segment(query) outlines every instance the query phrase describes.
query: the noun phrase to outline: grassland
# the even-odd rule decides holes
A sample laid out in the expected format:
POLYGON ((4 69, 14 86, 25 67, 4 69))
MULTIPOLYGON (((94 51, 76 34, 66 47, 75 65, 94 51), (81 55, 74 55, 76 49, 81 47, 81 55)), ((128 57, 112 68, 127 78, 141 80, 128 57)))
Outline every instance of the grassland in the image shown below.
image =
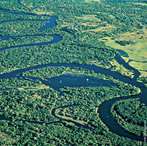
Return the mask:
MULTIPOLYGON (((130 65, 139 70, 141 74, 141 76, 147 76, 147 72, 146 74, 147 68, 147 62, 146 64, 147 58, 147 40, 147 30, 145 26, 144 25, 142 29, 138 29, 131 31, 125 32, 118 35, 109 36, 105 36, 99 39, 98 40, 98 41, 103 42, 108 46, 112 47, 112 48, 121 50, 125 51, 128 55, 130 57, 126 58, 126 56, 124 59, 127 63, 129 60, 129 65, 130 65), (117 43, 116 41, 131 41, 135 43, 123 46, 117 43)), ((86 22, 83 22, 85 23, 79 22, 79 25, 88 26, 93 26, 96 28, 92 28, 85 30, 82 31, 83 33, 86 32, 93 34, 93 33, 97 33, 101 32, 105 33, 110 34, 115 30, 118 28, 118 27, 112 24, 109 24, 105 21, 101 21, 96 15, 84 15, 81 17, 76 17, 86 22)), ((113 65, 117 66, 117 70, 121 70, 121 72, 126 72, 126 70, 121 67, 120 66, 117 62, 113 60, 113 65)), ((146 6, 146 4, 142 3, 136 3, 136 5, 146 6)), ((109 15, 111 18, 115 20, 116 19, 114 15, 109 15)), ((130 73, 129 74, 130 76, 130 73)))
POLYGON ((147 30, 144 28, 143 30, 139 30, 135 32, 132 33, 128 32, 124 34, 122 34, 117 38, 105 37, 99 40, 105 42, 105 44, 116 49, 122 50, 126 52, 128 54, 129 58, 125 58, 126 62, 128 62, 130 58, 132 61, 129 62, 129 64, 139 70, 140 70, 141 74, 141 76, 147 76, 147 73, 143 71, 146 70, 147 70, 147 63, 143 61, 147 61, 147 41, 146 43, 147 30), (135 44, 125 45, 127 46, 122 46, 119 44, 115 42, 119 40, 119 41, 121 40, 126 41, 130 40, 134 42, 135 42, 135 44))
MULTIPOLYGON (((113 35, 113 37, 106 36, 99 39, 98 38, 98 42, 103 42, 108 46, 112 47, 112 48, 121 50, 125 51, 128 55, 130 57, 123 57, 123 58, 127 63, 129 60, 129 65, 133 66, 134 67, 140 71, 141 75, 140 77, 143 76, 147 76, 146 69, 147 71, 147 62, 146 64, 147 58, 147 50, 146 52, 147 44, 146 40, 147 38, 147 31, 145 25, 142 29, 138 29, 135 31, 129 31, 125 33, 121 33, 118 35, 113 35), (117 43, 116 41, 131 41, 135 43, 123 46, 117 43)), ((111 34, 113 31, 117 29, 117 26, 111 25, 104 21, 102 21, 95 16, 97 15, 84 15, 81 17, 75 17, 80 20, 79 25, 84 26, 93 26, 97 28, 92 28, 85 30, 82 31, 83 33, 86 32, 93 34, 94 33, 98 33, 100 32, 107 33, 111 34), (82 21, 86 22, 82 23, 82 21)), ((113 67, 113 70, 118 71, 125 75, 129 75, 129 76, 133 77, 131 72, 128 71, 123 67, 118 64, 116 60, 112 60, 111 65, 115 66, 115 70, 113 67)), ((112 18, 114 19, 116 18, 112 15, 108 15, 112 18)), ((96 65, 101 66, 100 63, 95 63, 96 65)), ((108 68, 111 66, 106 66, 104 67, 108 68)), ((62 27, 64 27, 69 24, 67 24, 62 27)))
MULTIPOLYGON (((100 116, 99 111, 101 103, 107 100, 126 96, 135 95, 142 91, 138 87, 132 86, 115 79, 111 76, 107 76, 88 69, 61 67, 47 67, 32 69, 17 75, 23 76, 18 81, 18 78, 0 79, 0 86, 4 89, 7 87, 17 88, 17 90, 0 91, 0 116, 13 119, 12 121, 0 120, 0 144, 9 145, 142 145, 143 142, 130 139, 122 136, 118 132, 114 133, 103 123, 100 116), (109 80, 119 85, 108 87, 103 86, 97 87, 65 87, 61 89, 61 93, 49 87, 42 84, 41 80, 31 80, 29 77, 38 77, 48 82, 48 78, 59 76, 63 74, 82 75, 97 77, 104 80, 109 80), (28 79, 24 80, 24 76, 29 76, 28 79), (90 129, 83 128, 87 125, 90 129), (24 122, 17 120, 26 120, 24 122)), ((145 9, 140 6, 136 6, 134 10, 129 3, 125 3, 120 6, 117 2, 109 5, 97 2, 93 4, 92 0, 84 0, 88 3, 80 2, 76 2, 72 3, 71 0, 33 0, 31 4, 29 0, 20 0, 21 5, 15 0, 10 0, 0 7, 12 11, 20 12, 53 15, 58 18, 56 27, 39 32, 37 29, 44 25, 42 22, 37 23, 36 21, 18 22, 17 21, 3 24, 0 32, 2 36, 10 36, 39 35, 56 34, 61 36, 62 40, 56 44, 43 46, 16 48, 11 50, 1 51, 1 62, 0 72, 9 72, 13 69, 19 69, 48 64, 79 64, 83 65, 88 64, 94 64, 106 68, 114 67, 111 69, 126 75, 133 76, 132 72, 127 70, 114 59, 116 53, 114 49, 121 49, 128 53, 129 57, 124 58, 127 63, 130 59, 140 61, 144 61, 146 56, 145 51, 145 35, 146 29, 141 27, 145 21, 141 19, 146 15, 138 15, 145 9), (121 46, 115 42, 132 40, 136 44, 121 46), (127 22, 128 18, 132 22, 128 27, 127 22), (133 51, 129 46, 136 47, 133 51), (123 17, 125 14, 129 18, 123 17)), ((122 106, 116 105, 122 112, 117 116, 126 114, 125 113, 136 110, 138 102, 134 102, 137 104, 128 103, 125 107, 122 102, 122 106), (129 110, 128 105, 132 105, 129 110)), ((132 114, 127 114, 128 120, 132 114)), ((138 64, 143 63, 144 62, 137 62, 138 64)), ((142 65, 141 69, 146 67, 142 65)), ((5 20, 13 20, 8 18, 5 20)), ((25 40, 30 41, 29 38, 25 40)), ((121 119, 123 123, 124 118, 121 119)), ((132 60, 130 64, 134 62, 132 60)), ((125 124, 130 124, 126 122, 125 124)))
POLYGON ((134 3, 137 5, 147 6, 147 4, 145 3, 134 3))

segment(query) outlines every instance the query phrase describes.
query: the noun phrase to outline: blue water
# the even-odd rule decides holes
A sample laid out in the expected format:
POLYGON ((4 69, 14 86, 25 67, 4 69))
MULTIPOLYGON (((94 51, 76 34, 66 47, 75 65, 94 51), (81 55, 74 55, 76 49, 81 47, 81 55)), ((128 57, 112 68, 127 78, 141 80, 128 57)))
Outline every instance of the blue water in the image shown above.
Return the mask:
POLYGON ((104 86, 102 87, 106 86, 109 87, 114 86, 118 86, 118 85, 111 82, 110 81, 97 78, 88 76, 76 75, 62 75, 54 77, 44 80, 40 79, 41 78, 31 77, 25 77, 28 78, 35 80, 39 80, 44 84, 60 92, 60 88, 69 87, 95 87, 104 86))
MULTIPOLYGON (((39 21, 46 22, 44 26, 40 28, 39 27, 39 31, 42 31, 53 27, 56 26, 56 20, 59 19, 53 16, 43 15, 37 15, 39 16, 43 16, 49 18, 45 20, 22 20, 25 21, 39 21)), ((0 10, 0 12, 5 13, 11 14, 14 15, 28 15, 26 16, 31 15, 38 16, 35 14, 31 14, 21 13, 9 12, 2 10, 0 10)), ((0 22, 0 24, 6 22, 10 22, 8 21, 2 21, 4 22, 0 22)), ((18 20, 13 20, 16 21, 18 20)), ((12 19, 11 21, 13 21, 12 19)))
MULTIPOLYGON (((136 136, 125 131, 116 121, 113 117, 110 111, 110 108, 114 102, 125 99, 134 98, 140 98, 140 101, 145 103, 146 105, 147 103, 147 97, 146 99, 147 92, 146 88, 143 84, 136 81, 140 74, 137 70, 132 67, 122 59, 120 55, 117 54, 115 57, 116 60, 125 67, 130 70, 133 70, 135 75, 133 79, 131 79, 109 69, 106 69, 98 67, 94 65, 85 65, 65 64, 51 64, 39 65, 22 69, 20 69, 7 73, 0 75, 0 79, 18 77, 19 79, 19 74, 34 69, 42 68, 50 66, 59 67, 63 66, 65 67, 69 67, 73 68, 78 67, 85 69, 92 70, 96 73, 101 73, 107 76, 111 76, 114 78, 124 82, 140 88, 142 92, 139 95, 116 98, 103 102, 99 107, 99 108, 98 112, 101 119, 109 129, 110 131, 115 133, 121 136, 127 137, 132 139, 139 140, 143 141, 143 137, 136 136)), ((57 90, 66 86, 71 87, 78 87, 85 86, 83 87, 94 86, 107 86, 111 85, 115 86, 115 84, 114 84, 109 81, 102 80, 97 78, 86 76, 81 76, 64 75, 56 77, 55 77, 45 80, 39 79, 41 82, 57 90), (88 77, 88 82, 87 80, 88 77)), ((56 22, 57 18, 48 16, 46 17, 50 18, 48 23, 47 21, 45 25, 38 30, 44 30, 48 28, 50 28, 56 25, 55 20, 56 22)), ((52 35, 52 36, 56 36, 53 40, 47 43, 48 44, 55 43, 59 42, 62 38, 60 36, 56 35, 52 35)), ((28 14, 24 14, 11 12, 7 12, 5 13, 10 13, 16 15, 30 15, 28 14)), ((39 45, 37 46, 45 45, 47 44, 43 44, 39 43, 40 44, 29 44, 30 46, 39 45)), ((0 49, 0 51, 4 51, 3 50, 15 48, 16 46, 13 47, 0 49)), ((10 37, 4 36, 0 38, 4 39, 10 39, 10 37)), ((35 80, 38 78, 32 77, 26 77, 35 80)), ((21 47, 26 45, 20 45, 22 46, 18 46, 16 47, 21 47)), ((126 56, 128 55, 123 52, 126 56)), ((21 37, 23 36, 18 36, 21 37)))
MULTIPOLYGON (((35 36, 49 36, 53 37, 53 40, 52 40, 48 42, 39 43, 31 44, 20 45, 9 47, 1 48, 0 51, 3 51, 8 49, 24 47, 33 46, 40 46, 47 45, 59 42, 59 40, 60 42, 62 38, 58 35, 30 35, 26 36, 0 36, 0 39, 4 40, 8 40, 12 38, 30 37, 35 36)), ((38 31, 41 31, 52 28, 52 27, 56 26, 56 22, 57 18, 52 16, 43 15, 39 15, 39 16, 43 16, 49 18, 45 20, 22 20, 25 21, 39 21, 46 22, 45 25, 38 29, 38 31)), ((6 13, 14 15, 30 15, 28 14, 22 13, 8 12, 1 10, 0 11, 1 12, 6 13)), ((2 21, 4 22, 0 22, 0 24, 5 23, 10 21, 2 21)), ((22 21, 20 20, 9 20, 12 21, 22 21)), ((33 15, 32 13, 31 15, 33 15)))
POLYGON ((129 57, 128 53, 125 52, 125 51, 117 49, 117 50, 121 55, 121 56, 129 58, 127 57, 129 57))
MULTIPOLYGON (((9 47, 1 48, 0 51, 3 51, 9 49, 16 48, 20 47, 19 48, 23 47, 34 46, 42 46, 51 44, 59 42, 59 41, 63 39, 58 35, 44 35, 46 36, 50 36, 54 38, 52 40, 48 42, 38 43, 30 44, 20 45, 9 47)), ((30 36, 18 36, 14 37, 16 36, 11 37, 7 36, 0 36, 1 39, 5 40, 9 40, 11 38, 16 38, 25 37, 40 36, 45 36, 43 35, 34 35, 30 36)))

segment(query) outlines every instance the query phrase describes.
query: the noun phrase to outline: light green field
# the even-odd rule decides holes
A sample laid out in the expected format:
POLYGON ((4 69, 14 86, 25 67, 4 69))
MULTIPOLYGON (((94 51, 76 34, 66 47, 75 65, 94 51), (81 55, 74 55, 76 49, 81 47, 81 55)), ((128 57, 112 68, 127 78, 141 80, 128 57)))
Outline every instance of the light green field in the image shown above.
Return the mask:
MULTIPOLYGON (((128 60, 131 59, 136 61, 131 61, 130 64, 132 66, 139 70, 140 70, 141 73, 141 76, 147 76, 147 74, 145 71, 141 71, 142 70, 147 70, 147 64, 142 62, 143 61, 147 61, 147 41, 147 31, 145 27, 144 28, 135 32, 129 32, 122 34, 121 34, 114 39, 113 39, 109 37, 105 37, 101 39, 98 40, 101 41, 105 42, 106 45, 116 49, 119 49, 124 51, 128 54, 129 58, 123 57, 126 62, 130 61, 128 60), (135 42, 135 44, 125 45, 127 46, 122 46, 114 41, 121 41, 119 40, 124 41, 130 41, 128 40, 135 42), (135 62, 137 61, 142 61, 140 62, 135 62)), ((81 24, 81 25, 85 25, 94 26, 99 25, 94 23, 95 22, 102 22, 94 15, 85 15, 82 17, 77 17, 78 19, 87 20, 90 22, 82 23, 81 24)), ((103 22, 107 24, 106 25, 105 27, 99 27, 95 29, 91 29, 83 31, 83 32, 88 31, 98 32, 99 31, 106 31, 110 33, 111 33, 112 30, 116 29, 116 27, 105 22, 103 22)), ((132 74, 132 72, 130 72, 123 67, 119 65, 114 59, 112 63, 116 68, 113 70, 118 71, 125 75, 133 77, 132 74)), ((114 17, 113 15, 110 17, 114 17)))
POLYGON ((129 69, 128 71, 125 67, 124 68, 122 64, 121 66, 114 58, 110 63, 113 65, 111 66, 116 66, 111 70, 116 71, 117 71, 126 76, 130 76, 132 79, 134 77, 133 72, 132 73, 129 69))
MULTIPOLYGON (((132 33, 127 32, 127 33, 121 35, 114 39, 113 39, 109 37, 105 37, 99 40, 105 42, 106 45, 112 47, 116 49, 119 49, 124 51, 128 54, 129 58, 125 58, 125 60, 127 63, 129 59, 131 59, 135 61, 131 61, 129 64, 139 70, 147 70, 147 63, 143 63, 142 61, 147 61, 147 30, 144 28, 143 30, 134 32, 132 33), (114 41, 116 41, 116 40, 120 41, 124 40, 127 41, 131 40, 132 41, 136 43, 132 45, 130 45, 122 46, 114 41), (137 61, 141 61, 142 62, 137 62, 137 61)), ((141 76, 147 76, 147 73, 144 71, 139 71, 141 72, 141 76)))
POLYGON ((132 61, 128 64, 132 66, 133 66, 133 67, 138 69, 139 70, 144 70, 139 72, 141 72, 141 76, 139 77, 146 76, 147 76, 147 71, 146 73, 147 69, 147 63, 144 63, 132 61))
POLYGON ((147 6, 147 4, 145 3, 134 3, 137 5, 147 6))
POLYGON ((147 56, 146 58, 147 54, 147 42, 146 42, 143 40, 139 42, 138 42, 134 45, 130 45, 122 46, 114 42, 116 41, 109 38, 107 38, 108 40, 106 41, 106 45, 111 46, 111 47, 125 51, 127 54, 128 52, 129 58, 130 59, 138 61, 147 61, 147 56))

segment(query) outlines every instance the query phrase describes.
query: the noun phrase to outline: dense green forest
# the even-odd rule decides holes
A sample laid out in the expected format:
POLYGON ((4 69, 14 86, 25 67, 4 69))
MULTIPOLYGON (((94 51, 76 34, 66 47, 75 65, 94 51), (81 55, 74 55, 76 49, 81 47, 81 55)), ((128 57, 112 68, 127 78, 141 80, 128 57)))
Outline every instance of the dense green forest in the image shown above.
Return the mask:
MULTIPOLYGON (((78 61, 80 63, 86 63, 94 59, 94 58, 102 60, 105 63, 115 56, 115 50, 107 47, 100 38, 108 37, 113 39, 117 38, 117 42, 120 34, 128 32, 130 33, 135 32, 145 34, 144 28, 146 23, 145 14, 145 5, 134 5, 131 3, 122 3, 121 5, 118 3, 103 4, 93 3, 84 3, 66 1, 63 7, 63 1, 50 1, 50 5, 48 7, 47 1, 42 1, 38 4, 37 1, 28 2, 30 1, 19 1, 29 9, 25 9, 26 13, 30 12, 38 14, 45 14, 42 12, 50 12, 50 15, 58 16, 57 26, 52 29, 47 29, 43 31, 37 31, 38 28, 43 25, 44 22, 26 21, 7 22, 7 26, 5 23, 1 24, 1 35, 7 35, 16 36, 20 35, 51 34, 58 34, 62 37, 62 41, 59 42, 59 44, 54 44, 50 46, 43 46, 39 52, 43 54, 45 53, 51 54, 55 59, 58 55, 60 50, 60 58, 61 62, 69 62, 73 63, 78 61), (45 50, 50 48, 49 53, 45 50), (87 59, 86 51, 89 54, 87 59), (26 26, 22 29, 21 27, 22 25, 26 26), (89 15, 92 18, 89 21, 89 15), (80 59, 76 59, 76 55, 80 59), (28 5, 34 5, 31 7, 28 5), (42 7, 38 6, 42 4, 42 7), (12 31, 16 29, 16 32, 12 31), (64 55, 61 55, 62 51, 64 55), (89 47, 94 49, 89 49, 89 47), (83 56, 86 55, 86 58, 83 56), (15 29, 13 28, 15 25, 15 29), (93 55, 90 57, 89 55, 93 55)), ((31 63, 28 62, 29 60, 23 64, 22 62, 23 58, 28 58, 28 55, 32 54, 26 54, 21 55, 26 49, 24 51, 22 47, 19 51, 19 60, 16 65, 14 57, 14 53, 9 54, 12 50, 2 52, 1 56, 5 58, 5 55, 9 56, 11 63, 15 65, 20 67, 19 64, 23 67, 33 65, 38 63, 38 56, 34 55, 33 62, 31 63)), ((13 1, 13 6, 10 2, 8 6, 7 3, 8 2, 2 3, 0 7, 10 10, 24 11, 24 7, 19 7, 17 1, 13 1)), ((50 63, 49 59, 50 60, 54 63, 53 59, 50 59, 45 55, 43 55, 45 59, 39 60, 40 64, 50 63), (48 62, 44 61, 44 60, 48 60, 48 62)), ((5 71, 9 68, 13 68, 15 66, 3 63, 2 67, 5 71)), ((145 38, 140 38, 142 41, 145 38)), ((18 15, 17 17, 23 17, 18 15)), ((36 17, 35 15, 30 17, 36 17)), ((13 19, 14 15, 11 16, 13 19)), ((124 39, 120 41, 125 41, 124 39)), ((40 17, 36 18, 39 19, 40 17)), ((141 52, 143 54, 145 53, 141 52)))
POLYGON ((8 47, 16 46, 21 45, 30 44, 34 44, 39 43, 48 42, 52 40, 52 37, 50 36, 31 36, 30 35, 31 39, 29 37, 25 37, 17 38, 18 37, 14 38, 10 38, 9 40, 3 40, 0 42, 1 44, 0 43, 1 48, 8 47))
POLYGON ((8 140, 14 143, 14 144, 18 143, 25 144, 53 144, 54 141, 56 145, 61 144, 87 144, 85 145, 94 144, 112 144, 110 143, 116 144, 121 143, 122 139, 127 143, 135 143, 130 140, 126 140, 111 133, 109 131, 103 124, 100 120, 96 111, 99 105, 102 101, 110 98, 110 97, 119 95, 121 90, 122 95, 128 94, 129 90, 117 89, 116 92, 115 87, 107 88, 99 87, 101 88, 83 88, 63 89, 66 90, 66 94, 62 95, 54 91, 48 89, 33 91, 1 91, 1 117, 5 119, 9 119, 11 121, 0 121, 1 125, 1 132, 4 136, 3 143, 8 136, 8 140), (81 107, 70 107, 70 115, 68 111, 67 113, 68 108, 63 109, 63 115, 67 115, 76 120, 80 120, 85 122, 88 128, 78 127, 73 124, 67 123, 62 120, 60 121, 53 116, 51 112, 54 108, 66 105, 73 105, 75 104, 81 107), (60 129, 59 134, 57 131, 60 129), (68 94, 69 91, 72 94, 68 94), (93 130, 89 130, 90 127, 93 130), (90 138, 93 141, 89 141, 90 138), (46 126, 46 130, 44 129, 46 126))
POLYGON ((146 120, 147 114, 147 108, 144 104, 140 103, 141 102, 137 99, 128 99, 130 100, 120 101, 116 103, 112 106, 112 110, 111 108, 113 114, 122 126, 123 127, 127 130, 137 135, 144 135, 144 121, 146 120))
MULTIPOLYGON (((147 116, 147 108, 146 104, 141 102, 139 97, 145 95, 146 73, 146 29, 147 25, 146 14, 147 4, 142 0, 138 1, 132 0, 128 1, 113 1, 105 0, 97 1, 85 0, 81 1, 65 0, 8 0, 4 1, 0 1, 0 93, 0 145, 97 145, 145 145, 144 141, 136 138, 142 139, 147 136, 144 133, 144 122, 147 116), (110 108, 110 113, 124 131, 130 134, 123 136, 117 132, 112 132, 111 128, 101 119, 99 111, 100 105, 112 99, 117 99, 110 108), (78 87, 64 86, 57 91, 48 84, 51 79, 58 78, 64 75, 72 76, 73 80, 77 79, 73 77, 86 77, 86 82, 87 86, 78 87), (88 81, 91 76, 94 80, 98 79, 104 82, 103 86, 91 86, 96 83, 88 81), (137 99, 118 100, 122 97, 131 98, 131 95, 138 95, 137 99), (123 56, 124 51, 127 55, 123 56), (46 29, 39 29, 44 27, 46 29)), ((65 81, 71 83, 72 79, 65 81)), ((61 79, 58 84, 63 84, 61 79)), ((109 115, 107 119, 109 122, 109 115)))

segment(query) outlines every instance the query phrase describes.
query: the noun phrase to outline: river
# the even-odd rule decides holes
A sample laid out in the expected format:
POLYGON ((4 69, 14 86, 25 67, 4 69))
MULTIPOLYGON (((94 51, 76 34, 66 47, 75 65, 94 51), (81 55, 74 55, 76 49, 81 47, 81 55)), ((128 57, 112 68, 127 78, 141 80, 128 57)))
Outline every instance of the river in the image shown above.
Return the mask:
MULTIPOLYGON (((140 74, 139 71, 132 67, 122 59, 118 52, 115 57, 119 64, 122 64, 125 68, 129 70, 133 70, 134 74, 134 78, 132 79, 128 77, 122 75, 114 71, 111 71, 111 69, 107 69, 103 68, 93 65, 86 65, 66 64, 51 64, 39 65, 31 67, 16 70, 12 71, 9 73, 5 73, 0 75, 0 79, 5 79, 9 78, 18 77, 19 78, 18 74, 34 69, 37 69, 46 67, 50 66, 55 67, 61 67, 61 66, 73 68, 78 67, 85 69, 92 70, 96 73, 101 73, 105 75, 111 76, 114 78, 124 82, 140 88, 142 92, 141 93, 137 95, 124 97, 116 98, 111 99, 107 101, 105 101, 100 105, 98 110, 99 116, 103 123, 108 127, 110 131, 118 135, 132 139, 143 141, 143 137, 137 136, 130 133, 124 130, 116 121, 113 117, 110 111, 110 109, 114 102, 121 100, 133 98, 140 98, 140 101, 146 104, 147 106, 147 99, 145 98, 147 94, 146 89, 146 87, 141 83, 136 81, 140 74)), ((12 47, 1 48, 0 51, 2 51, 19 47, 34 46, 41 46, 56 43, 62 40, 61 36, 54 34, 52 35, 47 35, 53 37, 53 40, 49 41, 50 42, 31 44, 14 46, 12 47)), ((44 15, 37 15, 39 16, 43 16, 47 17, 47 19, 41 21, 46 21, 46 24, 37 31, 48 29, 49 29, 56 26, 56 22, 57 18, 55 17, 44 15)), ((1 10, 1 12, 7 13, 15 15, 31 15, 33 14, 24 13, 6 12, 8 11, 1 10)), ((0 36, 1 39, 3 39, 7 40, 11 38, 15 38, 16 36, 4 36, 0 36)), ((77 76, 68 76, 68 78, 73 78, 70 82, 71 85, 73 80, 77 78, 77 76)), ((82 84, 78 84, 73 83, 74 87, 85 86, 82 84)), ((55 89, 59 91, 59 89, 63 86, 57 86, 59 87, 54 86, 55 89)), ((38 78, 41 82, 47 85, 49 85, 49 84, 38 78)), ((56 117, 55 113, 55 109, 53 109, 52 114, 56 117)), ((108 83, 104 83, 103 84, 104 80, 100 83, 104 86, 108 83)), ((62 76, 63 83, 66 78, 67 80, 67 78, 62 76)), ((55 81, 54 78, 49 79, 53 82, 55 81)), ((88 82, 86 86, 91 86, 90 82, 88 85, 88 82)), ((97 83, 93 85, 96 86, 100 86, 97 83)), ((80 126, 79 123, 73 123, 77 125, 78 126, 80 126)), ((36 80, 36 78, 32 77, 29 78, 36 80)), ((32 37, 31 35, 29 36, 25 36, 27 37, 32 37)), ((25 37, 23 36, 17 36, 18 37, 25 37)), ((6 21, 4 22, 0 22, 3 23, 8 22, 6 21)), ((57 116, 58 119, 63 120, 58 117, 57 116)), ((43 35, 38 35, 39 36, 45 36, 43 35)), ((68 86, 70 84, 65 85, 68 86)), ((67 83, 68 81, 64 82, 67 83)), ((38 36, 36 35, 34 35, 34 36, 38 36)), ((87 82, 83 83, 86 84, 86 83, 87 82)), ((85 77, 88 78, 90 77, 85 77)), ((69 121, 72 122, 74 121, 69 121)))

